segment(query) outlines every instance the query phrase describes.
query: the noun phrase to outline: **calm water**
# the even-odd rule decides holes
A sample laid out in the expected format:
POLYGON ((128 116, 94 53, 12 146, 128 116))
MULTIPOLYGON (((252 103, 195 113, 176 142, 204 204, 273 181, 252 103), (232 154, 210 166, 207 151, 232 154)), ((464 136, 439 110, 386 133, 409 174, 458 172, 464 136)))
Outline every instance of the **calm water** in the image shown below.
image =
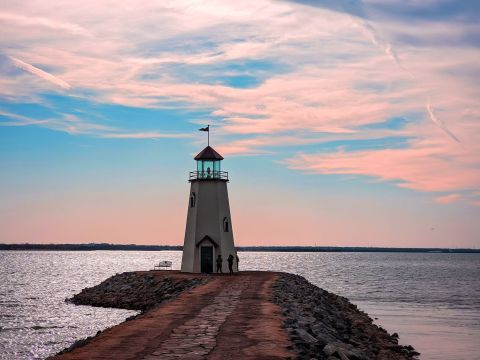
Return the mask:
MULTIPOLYGON (((286 271, 303 275, 313 283, 328 290, 347 297, 372 316, 377 318, 376 322, 392 332, 399 332, 401 343, 409 343, 422 353, 422 359, 480 359, 480 254, 399 254, 377 253, 248 253, 240 252, 241 269, 286 271)), ((154 262, 161 260, 172 260, 176 270, 180 267, 181 252, 0 252, 0 359, 31 359, 44 358, 68 346, 77 339, 92 335, 98 331, 121 322, 136 312, 66 304, 63 300, 85 287, 94 285, 117 272, 151 269, 154 262)))

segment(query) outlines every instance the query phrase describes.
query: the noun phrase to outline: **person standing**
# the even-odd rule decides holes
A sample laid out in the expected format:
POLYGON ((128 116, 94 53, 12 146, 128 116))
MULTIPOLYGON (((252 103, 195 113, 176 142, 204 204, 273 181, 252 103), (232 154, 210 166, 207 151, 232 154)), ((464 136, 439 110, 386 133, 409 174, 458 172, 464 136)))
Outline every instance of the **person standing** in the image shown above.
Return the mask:
POLYGON ((222 271, 222 267, 223 259, 220 253, 217 257, 216 262, 216 272, 218 273, 220 273, 218 272, 223 273, 222 271))
POLYGON ((227 260, 228 262, 229 270, 230 274, 233 274, 233 266, 234 256, 231 254, 230 254, 227 260))
POLYGON ((237 271, 239 271, 239 258, 237 253, 236 252, 235 259, 236 257, 237 271))

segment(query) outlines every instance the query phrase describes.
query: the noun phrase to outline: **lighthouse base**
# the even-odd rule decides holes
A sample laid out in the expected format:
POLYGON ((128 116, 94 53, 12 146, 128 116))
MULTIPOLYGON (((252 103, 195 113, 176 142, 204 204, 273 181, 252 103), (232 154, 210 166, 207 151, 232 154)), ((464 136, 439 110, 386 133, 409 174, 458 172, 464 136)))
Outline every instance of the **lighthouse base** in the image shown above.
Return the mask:
POLYGON ((193 180, 191 184, 182 260, 181 272, 198 273, 229 272, 228 258, 233 256, 233 271, 237 272, 238 268, 234 243, 228 195, 227 181, 219 180, 193 180), (217 261, 220 254, 221 260, 221 267, 217 270, 217 261))

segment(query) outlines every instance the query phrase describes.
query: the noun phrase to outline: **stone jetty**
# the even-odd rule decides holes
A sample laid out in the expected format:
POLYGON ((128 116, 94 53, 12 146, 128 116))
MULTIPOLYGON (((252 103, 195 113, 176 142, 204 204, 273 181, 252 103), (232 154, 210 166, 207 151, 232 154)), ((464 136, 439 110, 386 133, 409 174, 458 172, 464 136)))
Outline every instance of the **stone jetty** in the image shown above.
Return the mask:
POLYGON ((157 276, 163 274, 159 272, 145 272, 141 273, 133 272, 126 272, 109 278, 100 284, 90 288, 86 288, 66 301, 79 305, 88 305, 93 306, 145 311, 165 301, 177 296, 185 290, 207 281, 206 279, 201 277, 157 276))
POLYGON ((398 345, 398 335, 391 335, 373 323, 371 318, 346 299, 321 289, 311 284, 302 277, 290 274, 270 272, 244 272, 233 275, 186 274, 175 271, 150 271, 118 274, 91 288, 85 289, 67 301, 77 304, 140 310, 140 314, 123 323, 98 333, 95 337, 81 340, 52 358, 58 360, 91 359, 142 359, 149 360, 192 359, 304 359, 351 360, 384 359, 392 360, 415 359, 418 354, 411 346, 398 345))
POLYGON ((366 313, 361 311, 347 299, 324 290, 311 284, 304 278, 297 275, 282 273, 274 286, 274 293, 273 302, 279 305, 283 312, 284 318, 284 325, 296 350, 298 359, 365 359, 412 359, 419 354, 411 345, 403 346, 398 344, 398 334, 391 335, 384 329, 374 324, 372 320, 366 313))

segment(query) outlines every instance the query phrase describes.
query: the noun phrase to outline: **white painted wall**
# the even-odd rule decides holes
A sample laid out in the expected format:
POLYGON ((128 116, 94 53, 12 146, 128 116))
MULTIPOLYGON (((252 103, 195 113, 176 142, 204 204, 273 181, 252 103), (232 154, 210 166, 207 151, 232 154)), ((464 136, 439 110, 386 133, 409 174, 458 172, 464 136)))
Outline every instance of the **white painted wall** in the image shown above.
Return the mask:
MULTIPOLYGON (((201 271, 200 252, 197 244, 207 235, 215 241, 219 246, 214 249, 214 260, 213 269, 216 270, 216 265, 215 260, 218 254, 222 254, 223 260, 222 272, 228 273, 228 264, 227 259, 229 254, 236 255, 234 243, 232 221, 230 212, 227 185, 227 181, 215 180, 196 180, 191 182, 190 192, 188 198, 188 210, 181 270, 183 272, 192 272, 197 273, 201 271), (195 207, 190 207, 190 196, 193 191, 196 195, 196 202, 195 207), (223 220, 226 216, 229 221, 229 231, 225 232, 223 228, 223 220)), ((234 261, 233 269, 236 271, 236 262, 234 261)))

